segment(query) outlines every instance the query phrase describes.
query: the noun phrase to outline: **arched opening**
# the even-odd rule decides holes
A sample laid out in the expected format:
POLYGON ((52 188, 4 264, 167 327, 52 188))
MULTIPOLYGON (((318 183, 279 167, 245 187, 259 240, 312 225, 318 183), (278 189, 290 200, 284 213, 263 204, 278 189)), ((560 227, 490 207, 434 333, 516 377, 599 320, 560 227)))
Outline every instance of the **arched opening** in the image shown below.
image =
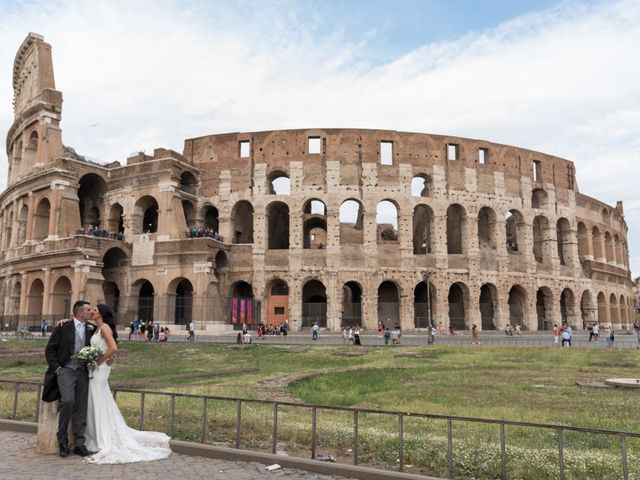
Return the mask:
POLYGON ((289 209, 288 205, 282 202, 273 202, 267 206, 268 240, 268 249, 289 249, 289 209))
POLYGON ((186 171, 181 174, 180 179, 179 190, 196 196, 197 190, 197 180, 195 176, 190 172, 186 171))
POLYGON ((524 320, 526 316, 526 301, 527 297, 526 292, 520 285, 514 285, 509 292, 508 305, 509 303, 509 322, 513 325, 520 325, 524 331, 525 325, 524 320))
POLYGON ((324 249, 327 245, 327 232, 326 209, 325 205, 322 201, 315 199, 306 201, 303 207, 303 249, 324 249))
POLYGON ((343 285, 342 311, 341 324, 342 327, 358 326, 362 326, 361 308, 362 300, 362 288, 358 283, 351 281, 343 285))
POLYGON ((429 197, 431 184, 429 175, 424 174, 419 174, 412 178, 411 185, 411 197, 429 197))
POLYGON ((85 175, 80 179, 78 189, 80 220, 80 224, 81 228, 86 229, 91 227, 99 229, 101 226, 101 209, 103 205, 105 194, 107 190, 107 185, 104 179, 98 175, 90 173, 85 175))
POLYGON ((44 287, 43 282, 39 279, 35 279, 31 284, 28 295, 27 302, 27 315, 31 317, 30 320, 41 320, 41 318, 35 318, 37 317, 41 317, 43 313, 42 309, 43 305, 43 301, 44 287))
POLYGON ((193 303, 193 287, 191 283, 188 279, 182 278, 175 288, 175 297, 174 322, 178 325, 188 325, 192 321, 193 303))
POLYGON ((134 234, 149 233, 156 233, 158 229, 158 215, 159 209, 158 204, 155 198, 151 196, 144 196, 136 202, 135 209, 135 217, 136 219, 134 229, 134 234))
POLYGON ((455 283, 451 285, 448 293, 449 315, 449 326, 454 328, 454 330, 465 330, 467 322, 466 319, 466 315, 468 298, 467 287, 461 283, 455 283))
POLYGON ((446 214, 447 236, 447 254, 461 254, 465 252, 465 241, 467 233, 466 224, 466 213, 463 207, 458 204, 453 204, 448 207, 446 214))
POLYGON ((429 287, 427 290, 427 284, 424 280, 414 287, 414 328, 426 328, 431 324, 433 327, 437 301, 435 288, 433 283, 429 282, 429 287))
POLYGON ((260 319, 260 314, 259 303, 254 301, 252 286, 243 280, 234 284, 231 288, 231 303, 229 313, 228 322, 232 324, 235 330, 241 330, 243 324, 252 325, 255 319, 260 319))
POLYGON ((413 213, 413 244, 414 254, 423 254, 432 253, 432 240, 434 233, 434 224, 433 220, 434 216, 433 211, 429 206, 422 204, 415 206, 413 213))
POLYGON ((14 285, 10 295, 8 307, 8 314, 12 316, 18 316, 20 307, 20 302, 22 287, 21 281, 17 281, 14 285))
POLYGON ((106 270, 116 269, 128 265, 128 261, 126 253, 122 249, 115 247, 108 250, 103 257, 103 272, 106 270))
POLYGON ((542 287, 537 290, 536 297, 536 309, 538 325, 537 326, 538 330, 549 330, 554 322, 554 320, 551 316, 553 300, 553 295, 551 291, 548 287, 542 287))
POLYGON ((112 309, 115 318, 118 318, 118 313, 120 305, 120 290, 116 282, 112 281, 104 281, 102 287, 105 303, 107 305, 112 309))
POLYGON ((221 281, 224 276, 228 272, 229 264, 228 257, 224 251, 218 251, 215 257, 214 262, 214 275, 221 281))
POLYGON ((304 284, 302 292, 302 327, 311 327, 315 322, 321 327, 326 327, 327 323, 327 300, 326 289, 323 283, 317 280, 310 280, 304 284))
POLYGON ((598 317, 598 321, 602 324, 606 324, 609 320, 608 311, 605 296, 603 292, 600 292, 597 297, 598 317))
POLYGON ((484 207, 479 211, 478 218, 478 241, 480 250, 496 250, 496 230, 495 226, 496 222, 496 214, 490 207, 484 207))
POLYGON ((398 208, 394 203, 388 200, 384 200, 379 202, 376 209, 376 216, 377 236, 378 242, 397 241, 398 239, 398 208))
POLYGON ((61 276, 55 283, 52 291, 51 302, 52 302, 51 311, 54 320, 64 319, 65 318, 72 318, 71 306, 72 286, 70 280, 65 276, 61 276))
POLYGON ((182 204, 183 212, 185 219, 186 224, 188 228, 196 227, 196 211, 194 205, 189 201, 183 199, 182 204))
POLYGON ((205 206, 203 209, 203 226, 211 231, 215 234, 218 234, 219 230, 219 214, 218 209, 212 206, 205 206))
POLYGON ((618 305, 616 296, 612 293, 609 300, 609 308, 610 314, 609 319, 609 323, 615 326, 615 325, 620 323, 620 319, 618 305))
POLYGON ((384 327, 392 328, 396 325, 400 325, 400 312, 399 293, 397 285, 390 281, 383 281, 378 288, 378 321, 383 323, 384 327))
POLYGON ((536 262, 541 263, 545 262, 544 253, 544 247, 548 232, 549 223, 547 218, 539 215, 534 218, 533 227, 533 252, 536 262))
POLYGON ((291 184, 290 180, 288 176, 285 172, 279 171, 274 171, 269 174, 267 178, 269 191, 270 194, 281 195, 289 195, 291 191, 291 184))
POLYGON ((342 203, 339 210, 340 232, 340 244, 363 244, 363 226, 364 210, 361 203, 357 200, 349 199, 342 203))
POLYGON ((512 254, 519 253, 519 241, 524 241, 524 219, 521 213, 517 210, 510 210, 507 214, 505 219, 506 241, 506 246, 507 252, 512 254))
POLYGON ((560 307, 561 317, 562 321, 567 323, 570 325, 576 325, 575 298, 574 294, 568 287, 562 290, 560 298, 560 307))
POLYGON ((570 248, 571 244, 571 227, 568 220, 565 218, 560 218, 557 222, 556 226, 557 242, 557 248, 559 260, 561 265, 571 265, 571 252, 570 248))
POLYGON ((605 225, 609 226, 610 224, 610 215, 608 210, 604 208, 602 209, 601 215, 602 223, 605 225))
POLYGON ((598 227, 594 226, 592 230, 592 241, 594 253, 594 258, 597 260, 602 260, 605 258, 604 254, 604 250, 602 242, 602 236, 598 227))
POLYGON ((249 244, 253 243, 253 215, 254 211, 251 203, 244 201, 239 201, 234 206, 232 212, 233 244, 249 244))
POLYGON ((613 245, 611 234, 607 231, 604 236, 605 242, 605 251, 606 259, 607 263, 611 263, 614 262, 613 245))
POLYGON ((591 254, 589 248, 589 233, 584 223, 580 222, 578 224, 578 253, 581 261, 591 254))
POLYGON ((616 233, 613 240, 614 252, 614 258, 616 263, 620 265, 624 264, 623 257, 621 240, 617 234, 616 233))
POLYGON ((117 202, 110 207, 108 220, 107 225, 107 229, 109 233, 115 234, 117 239, 123 239, 122 235, 124 234, 124 211, 122 205, 117 202))
POLYGON ((17 246, 21 246, 26 240, 27 225, 28 217, 28 208, 25 204, 21 208, 18 218, 18 222, 17 229, 18 227, 17 236, 17 246))
POLYGON ((43 198, 38 205, 36 211, 34 219, 33 239, 36 241, 41 241, 48 237, 49 232, 50 212, 51 209, 49 200, 47 198, 43 198))
POLYGON ((537 188, 532 190, 531 203, 532 208, 537 209, 541 209, 546 207, 547 203, 547 194, 543 189, 537 188))
POLYGON ((495 315, 497 304, 497 288, 492 284, 483 284, 480 290, 479 305, 482 326, 482 330, 496 330, 496 322, 495 315))
POLYGON ((279 326, 288 322, 289 314, 289 309, 288 296, 289 292, 288 285, 281 279, 272 280, 270 287, 268 288, 267 303, 267 325, 279 326))
POLYGON ((592 305, 591 294, 588 290, 585 290, 581 297, 580 310, 581 308, 581 316, 583 328, 586 328, 586 324, 593 322, 594 318, 594 314, 592 305))
POLYGON ((153 285, 148 280, 142 280, 138 292, 138 319, 142 322, 154 321, 154 305, 155 291, 153 285))

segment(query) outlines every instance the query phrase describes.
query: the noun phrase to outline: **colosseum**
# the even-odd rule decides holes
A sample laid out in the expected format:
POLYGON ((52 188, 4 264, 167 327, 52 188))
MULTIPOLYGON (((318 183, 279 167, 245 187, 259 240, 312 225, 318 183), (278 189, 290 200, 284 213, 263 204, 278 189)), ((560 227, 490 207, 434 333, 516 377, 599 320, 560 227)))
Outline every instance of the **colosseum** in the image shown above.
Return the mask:
POLYGON ((68 317, 71 303, 80 298, 111 304, 121 325, 138 318, 180 327, 193 320, 200 331, 220 332, 259 322, 277 325, 287 321, 294 332, 316 323, 334 332, 346 324, 374 330, 380 320, 410 330, 423 329, 430 323, 467 330, 473 323, 485 330, 502 330, 510 323, 528 330, 543 330, 562 320, 581 330, 598 319, 617 328, 628 327, 633 309, 625 222, 622 202, 613 207, 579 192, 572 161, 526 149, 467 138, 385 130, 311 129, 217 134, 185 140, 182 153, 160 148, 106 164, 95 163, 63 144, 61 126, 62 93, 55 88, 51 48, 39 34, 29 34, 18 50, 13 69, 14 121, 7 135, 8 185, 0 197, 0 294, 4 328, 39 325, 41 320, 68 317))

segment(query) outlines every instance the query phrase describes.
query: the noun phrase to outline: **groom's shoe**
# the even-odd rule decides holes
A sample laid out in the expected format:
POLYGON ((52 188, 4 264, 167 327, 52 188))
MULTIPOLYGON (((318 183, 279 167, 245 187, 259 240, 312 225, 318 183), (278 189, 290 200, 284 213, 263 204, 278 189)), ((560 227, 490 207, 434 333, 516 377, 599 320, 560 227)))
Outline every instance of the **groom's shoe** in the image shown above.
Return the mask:
POLYGON ((64 444, 60 444, 59 451, 59 453, 60 457, 64 458, 70 455, 70 450, 67 444, 63 443, 64 444))
POLYGON ((94 455, 96 452, 92 452, 87 449, 84 445, 79 445, 81 446, 76 446, 73 451, 73 453, 83 457, 88 456, 94 455))

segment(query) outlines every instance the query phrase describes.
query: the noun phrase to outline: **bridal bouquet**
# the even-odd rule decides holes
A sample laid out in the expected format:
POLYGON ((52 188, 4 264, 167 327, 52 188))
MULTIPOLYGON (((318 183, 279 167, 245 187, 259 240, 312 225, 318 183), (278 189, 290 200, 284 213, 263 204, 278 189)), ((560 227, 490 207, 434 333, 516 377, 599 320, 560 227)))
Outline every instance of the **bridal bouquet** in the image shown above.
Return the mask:
POLYGON ((86 365, 91 365, 91 368, 89 368, 89 378, 93 378, 93 369, 96 365, 95 362, 103 353, 99 348, 92 346, 85 346, 78 352, 71 357, 77 359, 79 363, 86 365))

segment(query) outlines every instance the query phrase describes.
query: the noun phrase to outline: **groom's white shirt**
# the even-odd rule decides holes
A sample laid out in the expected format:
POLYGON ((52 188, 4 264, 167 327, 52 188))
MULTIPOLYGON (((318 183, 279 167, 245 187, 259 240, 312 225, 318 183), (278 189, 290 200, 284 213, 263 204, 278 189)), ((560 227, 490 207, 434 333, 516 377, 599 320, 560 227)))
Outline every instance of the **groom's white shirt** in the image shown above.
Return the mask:
POLYGON ((82 339, 82 340, 84 344, 85 334, 85 323, 81 322, 74 317, 74 324, 77 335, 82 339))

